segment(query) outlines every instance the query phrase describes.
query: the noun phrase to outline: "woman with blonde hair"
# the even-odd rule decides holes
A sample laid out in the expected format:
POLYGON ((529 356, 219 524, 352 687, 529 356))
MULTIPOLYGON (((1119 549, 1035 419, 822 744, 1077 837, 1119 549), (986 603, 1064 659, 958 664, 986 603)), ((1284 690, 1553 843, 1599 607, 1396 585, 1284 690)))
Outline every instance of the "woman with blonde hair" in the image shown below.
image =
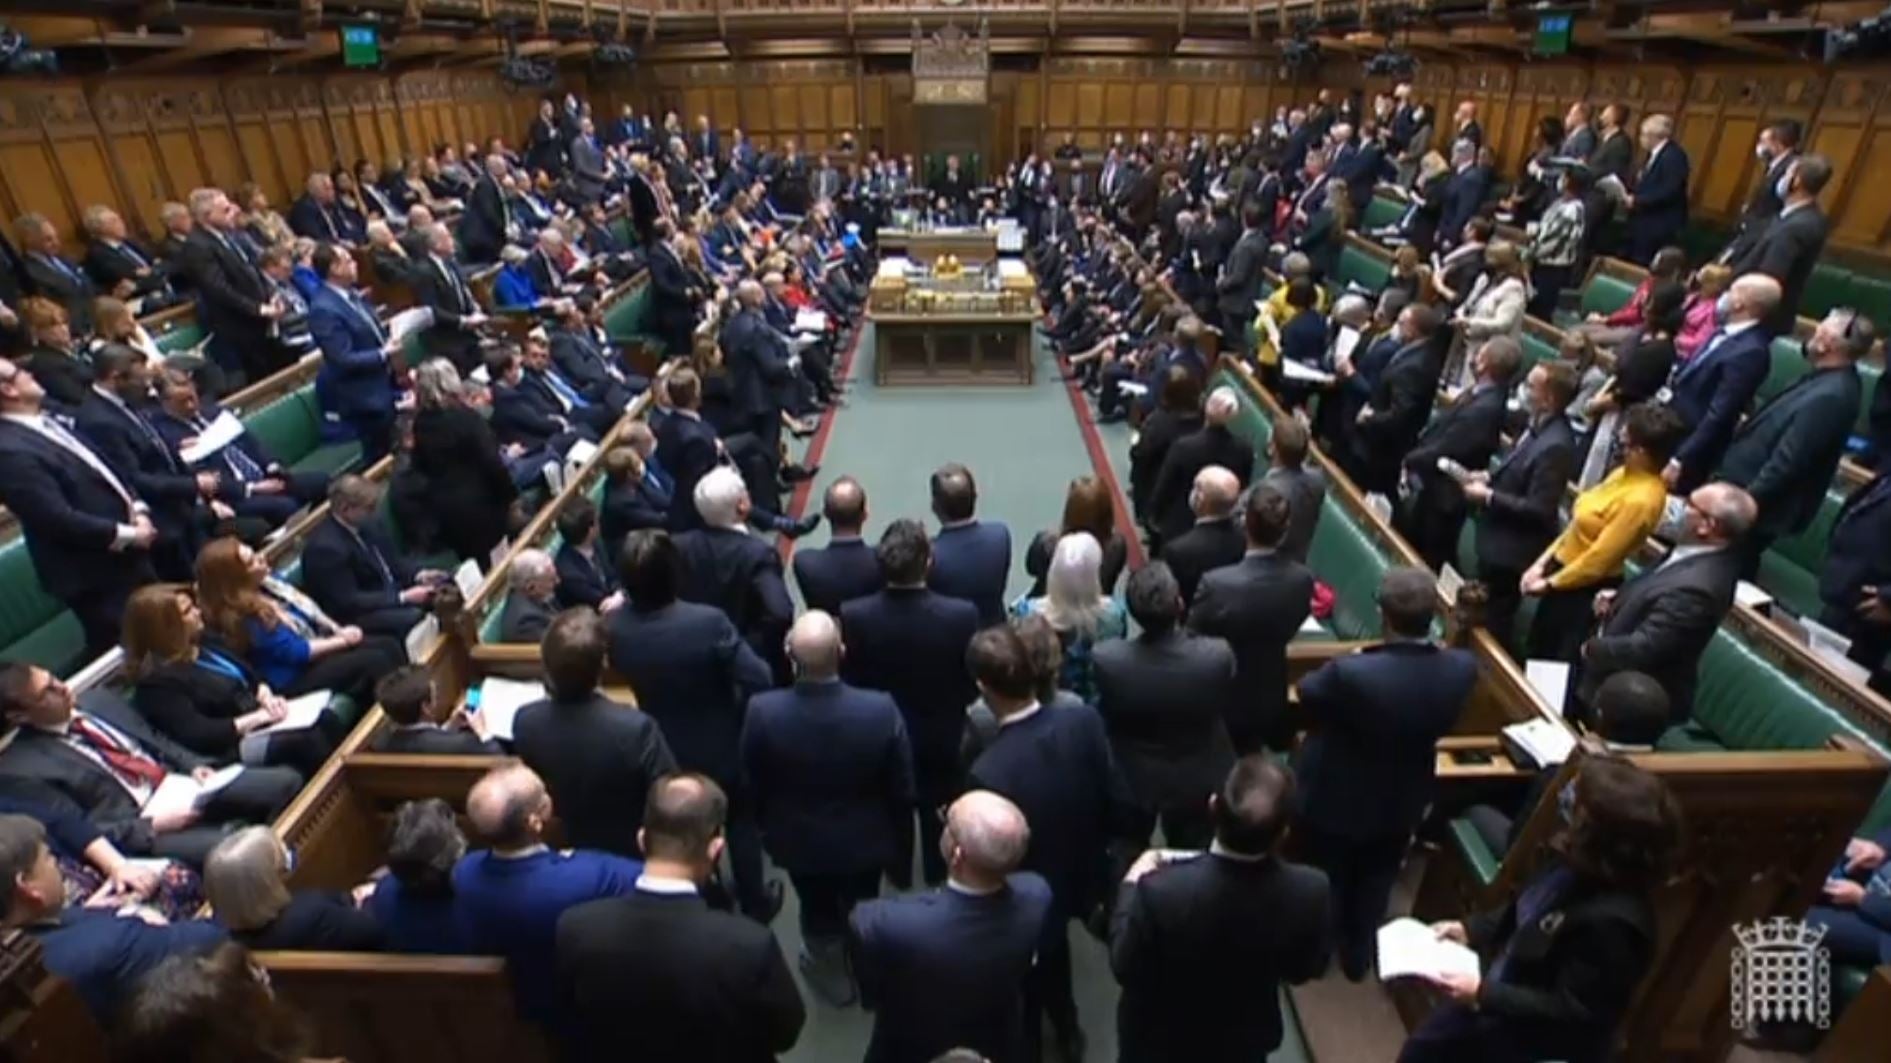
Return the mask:
POLYGON ((428 501, 438 516, 442 543, 463 559, 475 559, 484 564, 508 532, 512 507, 519 491, 500 453, 499 443, 485 417, 464 402, 459 374, 450 362, 437 358, 424 362, 414 373, 417 412, 413 421, 413 469, 425 482, 428 501))
POLYGON ((1522 257, 1516 245, 1506 240, 1492 240, 1485 249, 1484 268, 1454 318, 1458 336, 1458 373, 1446 373, 1446 382, 1456 387, 1471 387, 1474 373, 1469 353, 1494 336, 1507 336, 1521 345, 1524 318, 1529 296, 1529 286, 1522 257))
POLYGON ((1013 616, 1041 615, 1057 633, 1064 647, 1059 686, 1076 694, 1087 703, 1094 703, 1095 689, 1092 650, 1096 642, 1126 636, 1127 618, 1122 605, 1103 591, 1100 578, 1105 552, 1095 536, 1083 530, 1061 536, 1051 556, 1045 580, 1046 594, 1023 597, 1012 607, 1013 616))
POLYGON ((324 689, 350 698, 361 708, 373 703, 373 686, 380 676, 406 662, 404 649, 398 639, 365 636, 358 627, 339 625, 300 590, 272 574, 266 556, 233 538, 212 540, 199 555, 196 566, 197 597, 207 635, 217 649, 240 662, 275 691, 293 697, 324 689))
POLYGON ((20 302, 19 313, 27 336, 28 350, 19 361, 35 378, 53 404, 70 409, 82 403, 90 392, 93 371, 90 360, 76 341, 67 311, 59 304, 43 297, 30 297, 20 302))
POLYGON ((246 182, 239 186, 235 200, 241 212, 239 221, 264 248, 277 245, 294 243, 296 236, 283 216, 271 207, 267 193, 256 182, 246 182))
POLYGON ((383 928, 348 894, 323 890, 291 889, 287 878, 294 868, 293 852, 267 827, 253 825, 230 834, 211 851, 204 865, 205 891, 216 919, 229 930, 233 939, 253 949, 325 951, 377 951, 383 946, 383 928))

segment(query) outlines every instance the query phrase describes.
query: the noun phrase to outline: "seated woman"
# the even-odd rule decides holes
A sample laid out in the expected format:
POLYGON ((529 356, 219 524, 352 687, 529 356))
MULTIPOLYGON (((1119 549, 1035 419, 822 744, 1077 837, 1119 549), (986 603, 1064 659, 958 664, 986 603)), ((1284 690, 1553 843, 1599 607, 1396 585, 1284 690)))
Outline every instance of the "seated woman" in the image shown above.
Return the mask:
POLYGON ((152 584, 133 592, 124 613, 123 635, 127 676, 134 681, 133 703, 158 730, 194 752, 221 762, 294 767, 307 779, 315 774, 347 730, 335 713, 324 711, 313 726, 270 734, 256 733, 283 719, 288 704, 265 684, 257 684, 251 671, 233 655, 202 644, 204 621, 189 587, 173 584, 152 584))
POLYGON ((1072 480, 1068 487, 1060 524, 1057 529, 1041 531, 1033 538, 1026 551, 1025 568, 1034 581, 1029 594, 1033 598, 1045 594, 1046 578, 1053 553, 1062 538, 1076 532, 1086 532, 1103 545, 1103 558, 1099 572, 1100 588, 1104 594, 1112 594, 1127 561, 1127 544, 1117 530, 1113 495, 1109 486, 1094 475, 1083 475, 1072 480))
POLYGON ((0 775, 0 814, 26 815, 45 826, 47 844, 57 863, 69 897, 76 903, 84 902, 109 885, 111 895, 123 901, 138 901, 149 905, 169 919, 191 918, 203 903, 202 884, 195 871, 178 861, 167 861, 160 872, 147 863, 133 863, 93 823, 70 797, 42 781, 19 776, 0 775))
POLYGON ((1683 322, 1674 339, 1676 361, 1684 363, 1701 349, 1719 326, 1718 299, 1729 288, 1733 279, 1733 271, 1729 266, 1715 263, 1701 267, 1694 276, 1692 292, 1687 296, 1682 308, 1683 322))
POLYGON ((31 372, 44 391, 49 405, 62 412, 69 412, 77 408, 91 391, 92 369, 90 360, 74 336, 68 313, 60 304, 42 297, 28 297, 19 304, 18 315, 24 326, 28 350, 18 361, 21 366, 31 372))
POLYGON ((1647 301, 1657 286, 1668 282, 1679 283, 1686 266, 1686 254, 1680 247, 1666 247, 1659 250, 1651 260, 1647 275, 1622 307, 1610 314, 1591 313, 1575 328, 1585 333, 1601 348, 1612 348, 1633 338, 1642 328, 1647 301))
POLYGON ((1475 948, 1489 961, 1482 974, 1450 974, 1432 980, 1448 999, 1412 1032, 1398 1058, 1401 1063, 1477 1060, 1487 1063, 1519 1063, 1550 1058, 1578 1063, 1596 1063, 1612 1057, 1616 1030, 1654 959, 1660 938, 1652 895, 1665 880, 1681 839, 1680 807, 1662 780, 1623 760, 1592 756, 1558 799, 1564 810, 1565 824, 1549 845, 1555 857, 1507 905, 1466 919, 1432 924, 1437 936, 1475 948))
POLYGON ((363 906, 385 932, 385 949, 396 953, 461 955, 470 952, 454 914, 452 871, 468 847, 450 806, 438 798, 406 802, 398 808, 393 819, 387 855, 388 874, 378 879, 363 906))
POLYGON ((528 266, 529 253, 516 245, 508 244, 500 252, 501 267, 494 280, 493 297, 498 311, 530 311, 538 309, 545 300, 545 296, 539 292, 528 266))
POLYGON ((1095 642, 1126 636, 1127 616, 1121 603, 1103 593, 1099 579, 1105 555, 1097 539, 1088 532, 1077 532, 1061 537, 1052 556, 1046 578, 1046 595, 1038 597, 1023 596, 1013 605, 1012 614, 1019 617, 1041 615, 1057 633, 1065 649, 1058 687, 1072 691, 1086 703, 1095 703, 1095 682, 1092 653, 1095 642))
POLYGON ((339 220, 343 242, 354 244, 365 242, 368 216, 362 201, 354 174, 346 167, 338 163, 331 169, 331 177, 335 190, 335 212, 339 220))
POLYGON ((256 182, 246 182, 238 188, 236 200, 242 211, 239 220, 243 227, 256 241, 259 249, 294 241, 296 237, 285 218, 271 207, 267 193, 256 182))
POLYGON ((206 628, 220 650, 239 661, 276 692, 292 697, 324 689, 346 696, 360 706, 371 706, 375 679, 406 662, 404 648, 397 639, 364 636, 359 628, 338 625, 301 591, 273 575, 264 554, 228 537, 208 543, 197 560, 197 597, 206 628))
MULTIPOLYGON (((205 890, 216 920, 229 929, 232 939, 252 949, 319 951, 379 951, 386 935, 375 917, 362 909, 354 895, 323 890, 291 890, 286 879, 293 866, 293 854, 269 827, 251 825, 227 836, 210 854, 204 868, 205 890)), ((356 894, 365 898, 365 888, 357 888, 356 894)))

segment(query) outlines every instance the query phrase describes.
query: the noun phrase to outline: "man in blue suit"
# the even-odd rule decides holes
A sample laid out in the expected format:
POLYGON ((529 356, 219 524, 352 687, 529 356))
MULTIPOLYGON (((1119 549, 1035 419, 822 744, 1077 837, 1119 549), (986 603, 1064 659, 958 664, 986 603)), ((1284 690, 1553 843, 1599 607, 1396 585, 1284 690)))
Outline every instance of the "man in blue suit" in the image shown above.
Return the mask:
POLYGON ((971 602, 976 606, 981 626, 1001 623, 1005 615, 1005 593, 1011 565, 1011 541, 1008 527, 1001 522, 982 522, 976 518, 977 488, 971 471, 961 464, 950 463, 933 472, 930 483, 931 508, 941 525, 932 553, 932 565, 926 581, 934 591, 971 602))
POLYGON ((844 603, 880 591, 884 583, 874 550, 864 540, 863 531, 867 516, 867 498, 861 485, 853 477, 842 477, 827 488, 823 500, 823 514, 830 526, 829 544, 823 548, 797 551, 793 556, 793 572, 805 607, 838 616, 844 603))
POLYGON ((978 790, 959 798, 950 807, 939 846, 950 873, 946 886, 925 893, 870 901, 856 908, 851 921, 851 952, 864 1008, 877 1013, 866 1063, 925 1063, 958 1046, 998 1061, 1031 1059, 1020 1000, 1053 904, 1050 889, 1042 876, 1020 869, 1033 833, 1019 807, 998 794, 978 790))
MULTIPOLYGON (((220 476, 217 498, 230 506, 238 516, 259 519, 273 528, 281 527, 302 508, 323 499, 330 483, 327 475, 319 472, 299 472, 285 468, 247 428, 227 445, 189 466, 195 472, 214 472, 220 476)), ((161 438, 182 456, 185 445, 206 432, 225 412, 213 402, 206 404, 200 397, 195 379, 181 367, 163 367, 155 376, 158 408, 150 413, 150 422, 161 438)))
POLYGON ((798 962, 812 989, 836 1008, 852 1003, 857 994, 844 957, 847 922, 857 903, 877 897, 881 874, 896 869, 896 878, 909 877, 912 861, 914 784, 911 748, 899 709, 889 694, 852 688, 838 678, 844 650, 835 617, 818 610, 802 614, 788 636, 788 653, 797 678, 792 688, 759 693, 751 699, 741 741, 742 760, 769 856, 790 875, 800 902, 800 926, 804 943, 798 962))
POLYGON ((773 685, 769 667, 720 609, 681 598, 684 581, 683 561, 676 542, 666 532, 646 529, 631 533, 623 547, 619 572, 627 602, 607 617, 610 666, 636 690, 640 709, 657 721, 681 768, 714 778, 729 797, 728 842, 738 900, 745 912, 767 923, 782 904, 780 883, 765 883, 760 837, 740 769, 740 739, 748 697, 773 685))
POLYGON ((1452 176, 1447 180, 1442 193, 1443 202, 1436 232, 1439 249, 1450 249, 1462 242, 1465 226, 1481 207, 1488 187, 1488 172, 1476 165, 1477 147, 1469 141, 1457 140, 1451 150, 1452 176))
POLYGON ((381 487, 363 476, 350 474, 338 478, 328 490, 329 514, 310 531, 302 556, 303 590, 335 621, 360 627, 367 633, 402 638, 421 620, 446 574, 437 570, 421 570, 401 554, 375 517, 381 500, 381 487))
POLYGON ((998 731, 969 769, 969 785, 1001 794, 1020 806, 1032 831, 1023 866, 1045 877, 1054 899, 1040 944, 1037 965, 1026 991, 1026 1036, 1035 1045, 1040 1016, 1048 1015, 1065 1061, 1082 1061, 1085 1038, 1078 1021, 1071 980, 1068 922, 1087 920, 1105 899, 1110 872, 1109 844, 1114 838, 1131 837, 1143 825, 1132 794, 1115 764, 1101 717, 1087 705, 1048 708, 1039 703, 1037 679, 1026 643, 1011 625, 998 625, 981 630, 973 639, 966 656, 981 695, 998 720, 998 731))
POLYGON ((622 597, 615 567, 601 545, 597 506, 586 496, 569 501, 558 514, 556 524, 562 542, 553 559, 558 578, 556 594, 562 608, 573 608, 581 605, 607 613, 621 605, 622 597))
POLYGON ((1725 455, 1742 417, 1770 370, 1770 341, 1762 324, 1782 296, 1778 281, 1761 274, 1749 274, 1736 279, 1727 292, 1730 306, 1725 323, 1707 339, 1699 351, 1676 371, 1669 386, 1668 405, 1686 421, 1690 432, 1662 473, 1672 492, 1684 494, 1703 483, 1725 455))
POLYGON ((1659 249, 1676 243, 1687 223, 1690 163, 1683 146, 1672 141, 1673 118, 1657 113, 1644 119, 1640 131, 1640 140, 1646 155, 1640 175, 1628 200, 1629 258, 1638 264, 1647 265, 1659 249))
POLYGON ((1400 566, 1385 573, 1378 592, 1384 643, 1332 660, 1298 682, 1299 699, 1311 730, 1298 755, 1302 815, 1295 829, 1309 862, 1326 872, 1331 884, 1335 937, 1343 973, 1360 982, 1370 970, 1376 934, 1411 835, 1433 796, 1436 740, 1451 731, 1477 679, 1478 665, 1469 650, 1441 647, 1429 639, 1437 603, 1436 581, 1428 571, 1400 566))
MULTIPOLYGON (((890 693, 900 709, 913 745, 922 862, 927 882, 937 884, 946 873, 944 858, 936 851, 941 824, 937 810, 959 790, 959 745, 966 709, 977 693, 965 670, 965 653, 980 620, 972 604, 926 588, 926 575, 933 556, 922 524, 903 518, 887 526, 875 551, 885 587, 877 593, 845 603, 840 614, 848 654, 841 671, 849 684, 890 693)), ((893 881, 902 884, 906 868, 893 881)))
POLYGON ((1819 588, 1823 608, 1820 622, 1852 638, 1851 659, 1874 671, 1874 689, 1887 690, 1885 658, 1891 651, 1891 471, 1882 471, 1847 498, 1830 532, 1819 588))
POLYGON ((487 419, 501 447, 519 446, 526 452, 507 461, 510 466, 529 468, 529 477, 535 480, 546 461, 561 458, 578 440, 596 442, 599 434, 586 424, 574 424, 552 394, 544 388, 531 386, 526 382, 523 361, 517 349, 508 345, 494 348, 485 356, 492 410, 487 419))
POLYGON ((327 242, 316 247, 311 264, 325 282, 309 300, 309 327, 322 353, 325 391, 336 405, 336 411, 362 443, 364 464, 371 465, 390 451, 396 393, 389 360, 402 348, 378 320, 373 309, 356 289, 357 263, 346 249, 327 242))
POLYGON ((553 411, 573 425, 585 427, 598 436, 608 432, 623 415, 624 407, 609 405, 605 400, 612 397, 606 391, 588 396, 583 387, 566 375, 552 357, 550 337, 542 330, 534 328, 527 336, 522 347, 522 367, 519 388, 539 395, 541 405, 553 411))

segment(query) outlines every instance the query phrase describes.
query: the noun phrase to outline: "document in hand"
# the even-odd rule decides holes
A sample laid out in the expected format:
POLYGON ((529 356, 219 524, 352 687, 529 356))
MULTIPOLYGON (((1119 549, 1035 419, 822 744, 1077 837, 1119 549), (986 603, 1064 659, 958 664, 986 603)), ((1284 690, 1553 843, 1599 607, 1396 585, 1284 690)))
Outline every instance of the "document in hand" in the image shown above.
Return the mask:
POLYGON ((1410 918, 1398 918, 1382 926, 1377 933, 1378 974, 1382 981, 1402 977, 1430 977, 1452 973, 1476 976, 1480 974, 1480 962, 1476 952, 1464 945, 1441 938, 1426 924, 1410 918))
POLYGON ((319 690, 288 701, 285 715, 282 720, 258 729, 255 733, 266 734, 303 729, 314 725, 331 700, 332 692, 325 690, 319 690))
POLYGON ((488 677, 482 682, 477 710, 485 722, 486 732, 489 737, 508 741, 512 740, 514 721, 519 710, 527 704, 546 698, 546 690, 541 682, 516 680, 500 677, 488 677))
POLYGON ((1563 764, 1574 751, 1576 744, 1575 738, 1568 728, 1545 719, 1537 718, 1509 725, 1502 729, 1503 744, 1510 751, 1513 760, 1520 760, 1538 769, 1563 764))
POLYGON ((1284 358, 1279 362, 1283 378, 1289 381, 1301 382, 1324 386, 1334 384, 1335 376, 1312 367, 1291 358, 1284 358))
POLYGON ((216 453, 240 437, 246 429, 241 421, 229 410, 223 410, 218 418, 214 421, 187 446, 179 448, 179 457, 187 464, 195 464, 216 453))
POLYGON ((189 810, 201 807, 209 798, 232 782, 243 771, 241 764, 229 766, 214 772, 202 784, 187 774, 171 774, 166 777, 143 807, 142 812, 148 818, 167 812, 189 810))
POLYGON ((404 340, 410 333, 430 327, 433 322, 434 312, 431 307, 418 306, 400 312, 391 317, 387 324, 390 338, 404 340))

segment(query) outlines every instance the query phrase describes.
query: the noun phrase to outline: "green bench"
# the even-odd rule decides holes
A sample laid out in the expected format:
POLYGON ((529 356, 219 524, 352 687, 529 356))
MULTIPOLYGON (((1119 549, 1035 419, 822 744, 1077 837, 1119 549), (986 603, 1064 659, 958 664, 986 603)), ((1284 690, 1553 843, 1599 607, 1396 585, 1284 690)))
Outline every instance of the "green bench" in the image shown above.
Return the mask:
POLYGON ((245 425, 276 459, 295 471, 324 473, 332 476, 354 469, 361 462, 361 446, 354 440, 332 443, 322 442, 323 414, 316 396, 315 385, 311 383, 267 403, 243 416, 245 425))
POLYGON ((1762 557, 1756 582, 1782 604, 1798 615, 1816 618, 1821 610, 1818 588, 1830 535, 1846 495, 1843 490, 1828 490, 1811 524, 1799 533, 1776 541, 1762 557))
POLYGON ((610 340, 620 346, 639 345, 662 352, 666 345, 662 337, 648 330, 652 297, 649 283, 643 283, 613 305, 605 312, 604 327, 610 340))
POLYGON ((201 345, 208 336, 202 328, 193 322, 170 330, 153 339, 158 351, 168 356, 186 352, 201 345))
POLYGON ((1360 231, 1371 231, 1395 225, 1404 214, 1407 204, 1391 196, 1375 194, 1363 213, 1357 226, 1360 231))
POLYGON ((1611 314, 1625 306, 1631 301, 1638 284, 1610 274, 1598 269, 1588 279, 1581 290, 1576 311, 1572 314, 1559 314, 1556 323, 1565 327, 1584 321, 1589 314, 1611 314))
MULTIPOLYGON (((480 622, 479 641, 488 644, 504 644, 499 633, 505 605, 509 597, 509 588, 505 588, 499 595, 480 622)), ((586 496, 596 505, 601 506, 607 484, 604 477, 599 476, 586 492, 586 496)), ((555 557, 563 542, 554 523, 549 536, 540 548, 555 557)))
POLYGON ((1343 290, 1355 285, 1375 294, 1383 290, 1389 282, 1392 264, 1381 252, 1377 253, 1349 239, 1342 248, 1335 267, 1333 280, 1338 289, 1343 290))

